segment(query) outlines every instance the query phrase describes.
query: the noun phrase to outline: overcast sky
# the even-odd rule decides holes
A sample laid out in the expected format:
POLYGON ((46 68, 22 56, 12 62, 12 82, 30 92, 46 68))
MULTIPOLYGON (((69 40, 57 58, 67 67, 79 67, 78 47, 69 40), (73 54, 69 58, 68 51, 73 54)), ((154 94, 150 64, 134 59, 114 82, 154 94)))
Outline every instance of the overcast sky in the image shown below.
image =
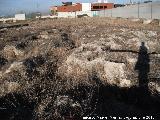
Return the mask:
MULTIPOLYGON (((45 12, 49 11, 49 7, 55 5, 60 5, 62 1, 64 2, 68 1, 77 2, 92 2, 97 0, 0 0, 0 16, 11 14, 18 13, 22 11, 25 12, 45 12)), ((124 3, 130 0, 109 0, 109 2, 124 3)), ((140 0, 138 1, 142 1, 144 0, 140 0)), ((133 0, 136 1, 138 0, 133 0)))

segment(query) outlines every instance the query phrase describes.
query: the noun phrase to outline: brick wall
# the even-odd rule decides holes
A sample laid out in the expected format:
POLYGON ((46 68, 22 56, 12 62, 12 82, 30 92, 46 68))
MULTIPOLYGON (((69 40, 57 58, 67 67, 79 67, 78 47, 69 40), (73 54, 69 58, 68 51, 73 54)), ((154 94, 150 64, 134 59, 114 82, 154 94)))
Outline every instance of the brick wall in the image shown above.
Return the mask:
POLYGON ((82 5, 79 3, 78 3, 74 5, 62 6, 58 6, 57 8, 57 12, 70 12, 81 11, 82 9, 82 5))

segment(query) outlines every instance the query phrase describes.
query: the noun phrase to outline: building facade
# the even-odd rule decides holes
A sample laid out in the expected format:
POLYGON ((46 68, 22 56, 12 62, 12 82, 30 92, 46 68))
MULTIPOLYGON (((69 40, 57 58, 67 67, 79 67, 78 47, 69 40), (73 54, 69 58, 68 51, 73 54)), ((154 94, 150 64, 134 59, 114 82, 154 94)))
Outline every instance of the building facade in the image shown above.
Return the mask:
POLYGON ((62 12, 71 12, 82 11, 82 4, 78 3, 74 4, 65 4, 61 6, 53 6, 49 9, 53 12, 51 13, 62 12))
POLYGON ((26 18, 25 14, 15 14, 15 20, 25 20, 26 18))
POLYGON ((69 12, 82 11, 82 4, 78 3, 70 5, 57 6, 57 11, 60 12, 69 12))
POLYGON ((114 4, 112 3, 77 3, 73 4, 64 4, 61 6, 54 6, 50 8, 52 12, 52 13, 61 12, 70 12, 85 11, 97 11, 106 9, 110 9, 114 8, 114 4))
POLYGON ((91 7, 92 12, 93 11, 97 11, 106 9, 110 9, 114 8, 114 4, 112 3, 93 3, 91 7))

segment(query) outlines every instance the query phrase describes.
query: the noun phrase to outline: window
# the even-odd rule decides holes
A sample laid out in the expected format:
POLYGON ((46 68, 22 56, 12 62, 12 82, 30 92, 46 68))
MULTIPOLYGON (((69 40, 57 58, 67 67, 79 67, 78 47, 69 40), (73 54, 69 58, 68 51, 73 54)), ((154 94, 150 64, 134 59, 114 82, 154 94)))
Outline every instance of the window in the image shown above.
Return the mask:
POLYGON ((108 6, 104 6, 105 10, 107 7, 108 6))
POLYGON ((99 9, 99 6, 93 6, 93 9, 99 9))

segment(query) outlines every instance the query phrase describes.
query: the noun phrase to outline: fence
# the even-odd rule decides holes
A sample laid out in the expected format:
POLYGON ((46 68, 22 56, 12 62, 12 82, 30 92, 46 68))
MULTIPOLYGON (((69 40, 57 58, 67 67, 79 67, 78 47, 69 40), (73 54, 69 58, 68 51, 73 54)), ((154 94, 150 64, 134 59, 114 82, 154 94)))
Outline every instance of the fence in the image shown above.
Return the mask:
POLYGON ((98 12, 98 16, 103 17, 115 17, 130 18, 138 18, 153 19, 160 19, 160 2, 151 2, 149 3, 144 3, 133 5, 122 7, 106 10, 103 10, 98 12))

